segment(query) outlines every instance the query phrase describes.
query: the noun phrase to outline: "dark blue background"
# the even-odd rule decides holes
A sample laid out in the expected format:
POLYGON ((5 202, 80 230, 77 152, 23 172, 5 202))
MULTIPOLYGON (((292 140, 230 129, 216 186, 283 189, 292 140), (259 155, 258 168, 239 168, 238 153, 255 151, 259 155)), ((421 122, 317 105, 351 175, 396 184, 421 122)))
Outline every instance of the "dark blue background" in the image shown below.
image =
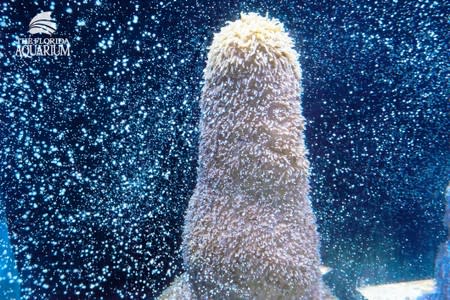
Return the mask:
POLYGON ((0 96, 1 192, 22 284, 23 298, 77 299, 154 297, 182 270, 180 246, 184 210, 195 185, 198 137, 199 99, 208 46, 213 36, 227 21, 237 19, 240 12, 256 12, 278 18, 295 41, 303 71, 303 112, 308 122, 306 140, 312 165, 312 197, 322 239, 322 256, 325 264, 344 272, 352 285, 432 277, 435 252, 444 235, 442 220, 444 205, 443 194, 449 178, 448 67, 448 9, 442 1, 277 1, 176 1, 115 2, 74 1, 52 4, 48 1, 3 2, 1 9, 1 92, 0 96), (18 37, 28 37, 28 23, 38 12, 52 10, 59 28, 53 36, 67 38, 71 44, 71 57, 16 58, 14 41, 18 37))

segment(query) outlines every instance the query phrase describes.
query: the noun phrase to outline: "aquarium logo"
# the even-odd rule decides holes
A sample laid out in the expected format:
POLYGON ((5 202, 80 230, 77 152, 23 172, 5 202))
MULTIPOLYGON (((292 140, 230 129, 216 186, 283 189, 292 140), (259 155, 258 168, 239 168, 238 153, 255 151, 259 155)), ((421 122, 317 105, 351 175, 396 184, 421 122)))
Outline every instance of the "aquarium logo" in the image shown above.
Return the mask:
POLYGON ((48 11, 40 13, 33 17, 29 24, 29 28, 28 32, 32 35, 36 35, 36 37, 17 38, 17 43, 16 56, 22 57, 45 56, 70 56, 70 44, 67 38, 56 37, 52 37, 53 33, 57 30, 57 25, 56 20, 51 18, 52 11, 48 11), (50 37, 38 37, 43 35, 47 35, 50 37))

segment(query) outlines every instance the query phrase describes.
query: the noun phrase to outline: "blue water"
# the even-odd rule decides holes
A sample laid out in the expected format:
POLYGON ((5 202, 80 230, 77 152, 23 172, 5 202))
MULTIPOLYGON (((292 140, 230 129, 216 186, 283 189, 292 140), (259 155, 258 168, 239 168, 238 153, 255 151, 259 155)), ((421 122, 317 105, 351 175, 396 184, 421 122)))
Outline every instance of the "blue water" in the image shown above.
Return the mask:
POLYGON ((0 298, 5 300, 10 299, 20 299, 20 287, 19 283, 20 281, 17 270, 15 260, 14 254, 11 247, 5 215, 4 210, 3 204, 0 208, 0 298))
MULTIPOLYGON (((208 46, 213 36, 227 21, 237 19, 240 12, 256 12, 278 18, 295 41, 303 73, 302 112, 307 120, 306 141, 312 168, 311 195, 322 241, 321 253, 324 263, 335 270, 330 282, 337 292, 352 291, 359 285, 429 278, 434 277, 435 258, 439 245, 447 239, 442 221, 445 206, 444 193, 449 180, 448 13, 445 1, 265 1, 79 1, 3 1, 0 10, 0 59, 1 81, 0 104, 0 191, 8 227, 1 221, 2 246, 9 250, 8 235, 12 249, 0 257, 0 271, 17 269, 22 299, 132 299, 157 296, 183 270, 180 247, 184 211, 195 185, 198 141, 199 101, 208 46), (29 38, 28 25, 37 13, 51 10, 58 26, 54 36, 67 39, 71 46, 70 57, 17 57, 17 38, 29 38)), ((0 284, 16 296, 18 280, 10 282, 0 273, 0 284)))

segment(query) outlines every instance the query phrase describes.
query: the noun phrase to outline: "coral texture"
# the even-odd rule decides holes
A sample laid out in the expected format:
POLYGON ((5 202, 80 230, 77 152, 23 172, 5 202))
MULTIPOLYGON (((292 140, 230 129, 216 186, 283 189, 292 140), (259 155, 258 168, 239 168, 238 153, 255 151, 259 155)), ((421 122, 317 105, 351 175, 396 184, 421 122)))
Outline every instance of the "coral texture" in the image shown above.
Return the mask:
POLYGON ((234 299, 322 299, 322 287, 320 271, 319 242, 315 218, 308 195, 308 164, 304 139, 304 124, 299 97, 301 93, 301 73, 292 41, 279 21, 252 14, 243 14, 239 20, 229 23, 215 35, 209 52, 207 65, 204 71, 205 82, 200 103, 201 112, 198 179, 186 216, 183 238, 183 252, 190 285, 195 298, 234 299))

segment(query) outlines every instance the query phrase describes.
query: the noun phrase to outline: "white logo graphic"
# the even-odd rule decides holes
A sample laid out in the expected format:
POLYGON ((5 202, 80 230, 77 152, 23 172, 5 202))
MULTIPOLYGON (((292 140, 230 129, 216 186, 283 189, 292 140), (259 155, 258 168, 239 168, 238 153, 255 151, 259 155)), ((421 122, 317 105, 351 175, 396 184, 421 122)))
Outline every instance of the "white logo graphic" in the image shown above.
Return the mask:
POLYGON ((52 11, 40 12, 34 17, 32 19, 29 24, 29 33, 32 35, 39 34, 45 34, 50 37, 17 37, 16 46, 17 44, 16 56, 20 57, 49 56, 57 57, 58 56, 70 56, 70 43, 68 39, 64 37, 55 37, 51 35, 57 30, 56 20, 51 18, 52 11))
POLYGON ((28 32, 32 34, 42 33, 44 34, 51 35, 56 31, 57 27, 56 22, 55 20, 51 18, 52 11, 46 11, 48 12, 43 12, 38 14, 30 21, 29 26, 29 30, 28 32))

